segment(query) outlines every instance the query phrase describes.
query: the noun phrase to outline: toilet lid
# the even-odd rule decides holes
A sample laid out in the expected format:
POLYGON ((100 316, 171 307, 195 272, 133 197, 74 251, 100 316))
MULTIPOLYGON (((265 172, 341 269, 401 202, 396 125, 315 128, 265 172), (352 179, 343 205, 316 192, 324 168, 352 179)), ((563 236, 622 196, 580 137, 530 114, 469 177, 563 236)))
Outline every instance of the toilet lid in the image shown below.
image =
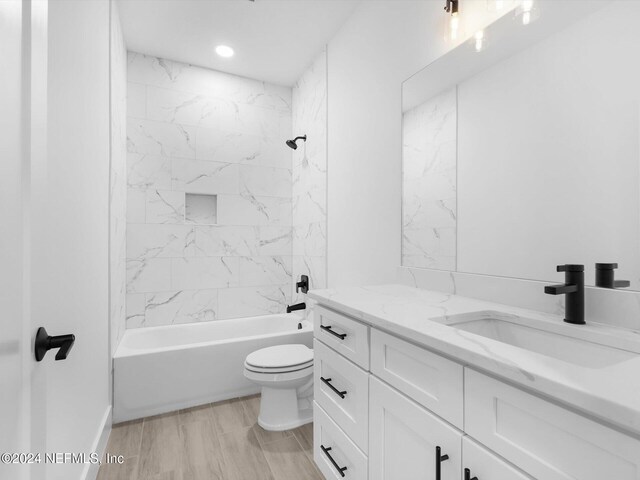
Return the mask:
POLYGON ((269 347, 255 351, 247 356, 246 360, 246 364, 254 367, 280 369, 284 367, 296 367, 303 368, 313 361, 313 350, 304 345, 298 344, 292 344, 288 345, 281 345, 269 347))

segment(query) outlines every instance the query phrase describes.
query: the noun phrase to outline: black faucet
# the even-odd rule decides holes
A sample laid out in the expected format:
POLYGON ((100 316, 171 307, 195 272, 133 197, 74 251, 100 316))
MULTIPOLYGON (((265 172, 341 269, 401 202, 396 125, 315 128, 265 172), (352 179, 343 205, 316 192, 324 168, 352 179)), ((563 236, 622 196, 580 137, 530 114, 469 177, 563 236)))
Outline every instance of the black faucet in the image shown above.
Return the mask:
POLYGON ((566 294, 565 322, 573 324, 585 324, 584 315, 584 265, 575 264, 557 265, 557 272, 565 272, 565 284, 545 286, 544 290, 546 294, 557 295, 562 294, 566 294))
POLYGON ((286 313, 290 313, 294 311, 307 309, 306 308, 306 303, 300 303, 296 304, 287 306, 286 311, 286 313))
POLYGON ((296 283, 296 293, 300 292, 298 291, 300 290, 305 294, 308 292, 309 288, 309 277, 306 275, 301 275, 301 281, 296 283))
POLYGON ((625 288, 630 286, 630 281, 626 280, 615 280, 614 276, 615 276, 614 270, 618 268, 618 263, 595 263, 596 273, 596 285, 597 287, 613 289, 616 288, 625 288))

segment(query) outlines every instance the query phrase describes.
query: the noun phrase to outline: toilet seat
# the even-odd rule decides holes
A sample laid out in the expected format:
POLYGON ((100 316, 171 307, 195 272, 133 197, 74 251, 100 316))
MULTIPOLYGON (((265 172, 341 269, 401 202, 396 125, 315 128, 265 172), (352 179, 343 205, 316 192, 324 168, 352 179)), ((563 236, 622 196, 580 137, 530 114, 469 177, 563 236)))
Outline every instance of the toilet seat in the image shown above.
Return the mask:
POLYGON ((258 350, 248 355, 245 361, 245 368, 250 371, 255 373, 272 374, 277 374, 301 371, 313 367, 313 350, 304 345, 296 344, 290 345, 279 345, 258 350))

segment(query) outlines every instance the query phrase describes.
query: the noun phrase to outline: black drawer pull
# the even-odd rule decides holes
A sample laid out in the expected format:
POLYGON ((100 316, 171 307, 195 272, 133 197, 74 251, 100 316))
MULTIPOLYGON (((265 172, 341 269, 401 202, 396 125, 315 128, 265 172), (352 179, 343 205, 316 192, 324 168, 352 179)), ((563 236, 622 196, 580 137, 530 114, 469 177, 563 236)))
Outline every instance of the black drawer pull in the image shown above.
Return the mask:
POLYGON ((334 331, 333 331, 331 326, 327 326, 321 325, 320 328, 337 337, 341 339, 342 340, 344 340, 347 335, 348 334, 342 333, 344 334, 339 334, 334 331))
POLYGON ((445 461, 449 459, 449 457, 447 454, 443 455, 441 453, 441 448, 440 446, 436 446, 435 469, 435 480, 441 480, 441 462, 445 461))
POLYGON ((346 394, 347 394, 347 391, 341 391, 336 388, 331 382, 332 378, 328 378, 320 377, 321 381, 324 383, 334 392, 341 398, 344 399, 346 394))
POLYGON ((470 469, 466 468, 464 470, 464 480, 478 480, 478 478, 474 476, 475 477, 471 477, 471 474, 470 469))
POLYGON ((334 467, 339 473, 341 477, 345 477, 344 471, 346 471, 348 467, 340 467, 330 454, 329 451, 331 451, 332 447, 325 448, 322 444, 320 447, 322 451, 323 451, 330 461, 334 467))

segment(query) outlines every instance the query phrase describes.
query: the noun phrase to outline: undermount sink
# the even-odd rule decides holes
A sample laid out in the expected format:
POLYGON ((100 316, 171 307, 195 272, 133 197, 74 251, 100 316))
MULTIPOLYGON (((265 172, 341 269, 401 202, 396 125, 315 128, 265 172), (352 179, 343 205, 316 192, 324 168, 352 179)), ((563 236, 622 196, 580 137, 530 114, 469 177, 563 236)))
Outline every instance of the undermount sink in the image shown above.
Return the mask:
POLYGON ((533 352, 588 368, 603 368, 638 357, 638 353, 595 342, 591 339, 587 340, 578 337, 580 333, 578 329, 586 327, 564 325, 552 326, 542 321, 492 312, 478 312, 474 314, 464 314, 445 317, 433 320, 459 330, 464 331, 533 352), (549 331, 554 327, 562 332, 549 331))

